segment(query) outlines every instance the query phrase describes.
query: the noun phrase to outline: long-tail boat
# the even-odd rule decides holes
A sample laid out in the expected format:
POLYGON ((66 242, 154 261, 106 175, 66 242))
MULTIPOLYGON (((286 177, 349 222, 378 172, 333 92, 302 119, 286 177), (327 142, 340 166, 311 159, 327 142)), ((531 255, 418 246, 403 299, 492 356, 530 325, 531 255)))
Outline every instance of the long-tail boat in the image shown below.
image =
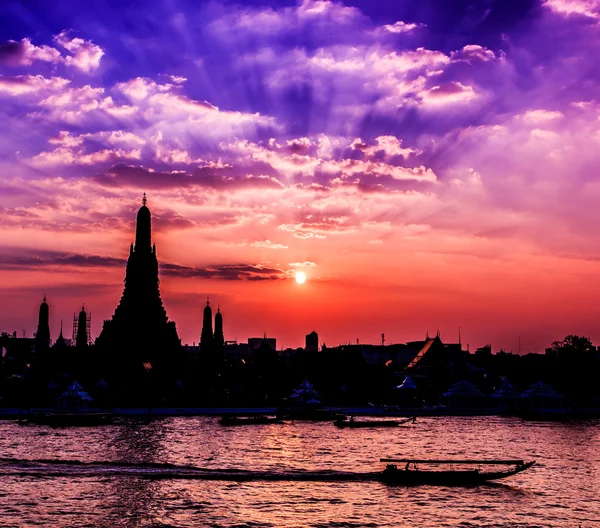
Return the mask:
POLYGON ((378 420, 358 421, 353 419, 353 416, 349 421, 345 416, 337 419, 332 423, 339 428, 363 428, 386 427, 394 427, 411 422, 412 423, 416 422, 416 417, 411 417, 404 420, 378 420))
POLYGON ((224 426, 232 426, 255 425, 282 424, 285 422, 278 417, 258 416, 254 416, 242 417, 231 415, 226 415, 221 418, 218 423, 224 426))
POLYGON ((457 485, 475 485, 512 476, 528 469, 534 465, 535 461, 525 463, 523 460, 481 460, 415 459, 405 459, 383 458, 379 461, 388 463, 381 475, 382 482, 392 485, 442 485, 446 486, 457 485), (478 468, 474 469, 454 469, 454 466, 474 466, 488 465, 506 465, 514 467, 507 470, 482 471, 478 468), (453 469, 419 469, 416 465, 437 466, 449 466, 453 469), (405 464, 404 468, 398 468, 397 463, 405 464))

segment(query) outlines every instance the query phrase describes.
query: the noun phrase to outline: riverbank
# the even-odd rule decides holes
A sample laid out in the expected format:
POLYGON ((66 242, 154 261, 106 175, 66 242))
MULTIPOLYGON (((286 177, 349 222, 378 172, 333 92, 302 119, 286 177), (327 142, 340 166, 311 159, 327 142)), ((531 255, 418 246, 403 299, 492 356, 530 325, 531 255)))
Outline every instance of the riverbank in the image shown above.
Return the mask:
MULTIPOLYGON (((438 408, 416 409, 409 408, 401 409, 383 409, 375 407, 325 407, 318 410, 323 416, 324 421, 330 420, 332 415, 337 414, 361 417, 408 417, 415 416, 419 417, 452 416, 508 416, 525 417, 533 419, 559 419, 600 418, 600 409, 591 408, 559 413, 541 412, 525 416, 495 409, 462 409, 438 408)), ((203 416, 222 416, 226 415, 245 416, 267 416, 277 414, 278 409, 274 407, 205 407, 183 408, 115 408, 111 410, 114 416, 131 417, 203 416)), ((26 420, 29 416, 30 409, 6 408, 0 408, 0 420, 26 420)), ((55 412, 53 408, 35 408, 36 412, 44 411, 55 412)), ((294 419, 293 410, 289 416, 294 419)), ((97 411, 100 409, 90 409, 90 411, 97 411)))

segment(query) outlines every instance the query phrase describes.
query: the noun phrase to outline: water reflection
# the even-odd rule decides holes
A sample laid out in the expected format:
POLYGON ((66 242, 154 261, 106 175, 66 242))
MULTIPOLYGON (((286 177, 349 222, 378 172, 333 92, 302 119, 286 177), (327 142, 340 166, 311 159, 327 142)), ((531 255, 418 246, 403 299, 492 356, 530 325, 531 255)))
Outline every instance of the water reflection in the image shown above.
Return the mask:
POLYGON ((213 418, 170 418, 146 422, 127 420, 107 427, 54 430, 40 427, 20 427, 9 422, 0 422, 0 456, 22 459, 60 458, 64 460, 129 462, 139 464, 166 463, 204 467, 267 470, 275 468, 351 470, 361 472, 382 469, 378 461, 381 456, 434 458, 473 457, 538 459, 538 466, 505 482, 472 488, 390 487, 375 483, 265 482, 240 483, 138 479, 135 475, 80 477, 31 478, 0 475, 0 516, 6 525, 81 526, 269 526, 286 527, 309 526, 389 526, 408 525, 428 527, 449 526, 591 526, 591 520, 600 518, 600 423, 537 423, 508 418, 444 417, 422 419, 415 427, 396 430, 340 430, 327 423, 292 422, 284 426, 220 427, 213 418))
MULTIPOLYGON (((100 506, 107 514, 106 518, 107 524, 121 528, 137 527, 153 523, 157 515, 157 506, 161 501, 161 487, 159 483, 145 479, 128 476, 122 476, 118 478, 108 478, 105 482, 108 489, 104 501, 100 506)), ((154 463, 161 462, 164 457, 164 440, 167 432, 166 419, 156 420, 123 420, 107 444, 110 460, 131 463, 154 463)))

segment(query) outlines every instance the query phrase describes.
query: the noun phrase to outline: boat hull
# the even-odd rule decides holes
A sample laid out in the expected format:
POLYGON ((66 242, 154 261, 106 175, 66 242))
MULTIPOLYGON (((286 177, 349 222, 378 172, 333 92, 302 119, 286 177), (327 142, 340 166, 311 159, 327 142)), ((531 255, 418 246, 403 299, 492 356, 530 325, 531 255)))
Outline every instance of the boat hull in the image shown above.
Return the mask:
POLYGON ((258 425, 281 424, 285 423, 283 421, 277 418, 259 417, 249 417, 245 418, 233 417, 229 417, 225 416, 219 420, 219 424, 225 426, 237 426, 258 425))
POLYGON ((33 423, 50 425, 54 427, 77 426, 90 426, 110 424, 113 420, 113 413, 97 412, 44 412, 46 413, 30 414, 28 421, 33 423))
POLYGON ((368 428, 391 427, 398 427, 401 423, 397 421, 374 421, 368 422, 366 421, 360 422, 338 421, 340 420, 334 422, 334 425, 340 428, 368 428))
POLYGON ((478 470, 448 470, 434 471, 406 470, 398 469, 394 466, 389 466, 381 473, 381 481, 386 484, 391 485, 420 485, 453 486, 464 486, 479 485, 488 482, 506 478, 526 470, 535 464, 535 462, 530 462, 506 471, 502 471, 482 472, 478 470))

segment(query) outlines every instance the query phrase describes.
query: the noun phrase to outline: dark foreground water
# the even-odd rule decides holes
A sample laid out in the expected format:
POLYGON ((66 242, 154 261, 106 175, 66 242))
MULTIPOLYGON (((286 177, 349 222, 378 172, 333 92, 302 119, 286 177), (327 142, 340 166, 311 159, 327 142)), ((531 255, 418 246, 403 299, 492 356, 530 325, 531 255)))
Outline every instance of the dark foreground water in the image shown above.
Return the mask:
POLYGON ((328 423, 295 422, 283 425, 221 427, 214 418, 181 417, 148 422, 129 420, 103 427, 53 429, 49 427, 0 422, 0 526, 112 527, 147 526, 325 527, 404 526, 435 527, 527 527, 538 526, 583 527, 600 526, 600 421, 554 423, 526 422, 513 418, 475 417, 419 418, 416 424, 395 429, 339 429, 328 423), (265 471, 330 470, 370 472, 382 469, 379 458, 386 456, 429 458, 520 458, 539 461, 532 469, 496 484, 467 488, 428 487, 389 487, 376 482, 224 482, 169 478, 189 466, 217 469, 234 468, 265 471), (162 471, 167 478, 147 478, 162 471), (101 462, 90 466, 76 462, 101 462))

